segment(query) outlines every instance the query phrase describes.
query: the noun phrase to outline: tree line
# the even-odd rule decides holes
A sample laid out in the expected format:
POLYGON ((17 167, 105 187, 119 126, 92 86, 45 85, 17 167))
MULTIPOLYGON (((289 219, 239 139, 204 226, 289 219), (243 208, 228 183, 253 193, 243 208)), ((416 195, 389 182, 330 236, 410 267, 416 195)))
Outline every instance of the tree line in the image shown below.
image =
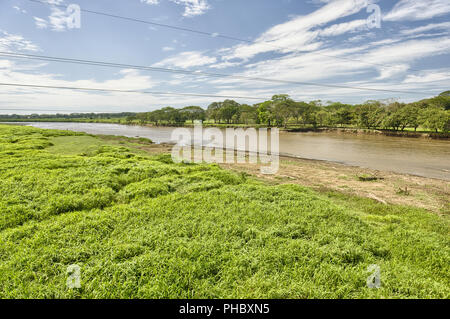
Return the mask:
POLYGON ((94 119, 92 120, 101 119, 116 119, 130 117, 134 117, 138 114, 135 112, 123 112, 119 113, 66 113, 44 114, 37 114, 37 113, 25 115, 11 114, 0 114, 0 119, 7 120, 40 120, 55 119, 59 120, 82 119, 94 119))
POLYGON ((370 129, 386 129, 400 131, 411 128, 416 131, 419 127, 428 130, 438 132, 450 132, 450 91, 446 91, 435 97, 410 103, 405 103, 370 100, 364 103, 355 105, 329 101, 325 102, 319 100, 308 102, 294 100, 285 94, 275 95, 270 100, 251 105, 241 104, 233 100, 228 99, 222 102, 213 102, 205 109, 199 106, 189 106, 179 109, 171 107, 166 107, 150 112, 136 113, 132 112, 114 113, 82 113, 60 114, 0 115, 0 119, 9 121, 46 120, 55 120, 71 121, 75 120, 110 121, 121 123, 132 123, 162 125, 182 125, 200 120, 213 124, 234 125, 242 125, 275 126, 287 128, 306 127, 318 128, 325 127, 348 127, 370 129))
POLYGON ((232 125, 237 124, 287 127, 353 127, 369 129, 389 129, 397 131, 402 131, 408 128, 412 128, 416 131, 419 127, 436 132, 450 132, 450 91, 446 91, 435 97, 411 103, 389 102, 370 100, 364 103, 355 105, 336 102, 323 102, 319 100, 309 102, 295 101, 285 94, 275 95, 270 100, 252 105, 240 104, 233 100, 211 103, 206 110, 198 106, 189 106, 179 109, 167 107, 150 112, 140 113, 127 117, 127 122, 138 121, 142 124, 167 125, 181 125, 186 123, 193 123, 197 120, 207 121, 211 123, 232 125))

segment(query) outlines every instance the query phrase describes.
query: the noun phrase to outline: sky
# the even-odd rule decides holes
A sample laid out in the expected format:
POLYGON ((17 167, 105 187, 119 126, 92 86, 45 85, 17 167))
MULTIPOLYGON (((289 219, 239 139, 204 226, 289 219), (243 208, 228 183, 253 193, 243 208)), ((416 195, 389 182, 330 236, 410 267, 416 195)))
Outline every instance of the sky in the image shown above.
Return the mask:
MULTIPOLYGON (((268 99, 275 94, 288 94, 296 100, 308 101, 315 100, 360 103, 369 100, 395 100, 409 102, 433 96, 450 89, 450 0, 444 0, 214 0, 40 0, 46 4, 25 0, 0 0, 0 83, 127 90, 153 92, 176 92, 236 97, 235 101, 252 104, 268 99), (234 77, 208 77, 197 74, 177 74, 125 68, 115 68, 42 61, 1 56, 5 52, 88 60, 134 65, 187 70, 284 81, 266 82, 234 77), (201 34, 95 14, 93 11, 205 32, 201 34), (351 89, 347 86, 399 91, 393 92, 351 89), (75 8, 77 4, 81 10, 78 21, 75 8), (308 85, 304 82, 323 85, 308 85)), ((109 92, 100 92, 6 86, 0 86, 0 113, 7 113, 136 112, 149 111, 168 106, 178 107, 197 105, 205 107, 224 98, 109 92)))

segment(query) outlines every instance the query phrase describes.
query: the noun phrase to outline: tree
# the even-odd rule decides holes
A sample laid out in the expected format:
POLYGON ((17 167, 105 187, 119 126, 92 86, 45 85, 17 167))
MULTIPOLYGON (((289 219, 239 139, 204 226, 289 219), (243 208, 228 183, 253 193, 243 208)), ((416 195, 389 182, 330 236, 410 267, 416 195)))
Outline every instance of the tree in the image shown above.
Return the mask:
POLYGON ((269 128, 270 127, 272 123, 273 118, 273 114, 271 106, 272 106, 272 101, 270 100, 259 104, 257 108, 258 119, 260 123, 268 123, 269 128))
POLYGON ((150 112, 138 113, 125 112, 120 114, 114 113, 80 113, 45 115, 40 114, 20 115, 4 115, 0 117, 8 119, 20 119, 61 118, 65 119, 80 118, 88 118, 92 120, 105 119, 123 119, 127 122, 137 121, 142 124, 152 123, 156 125, 171 124, 179 124, 196 120, 213 119, 214 123, 226 121, 226 123, 262 124, 282 126, 287 127, 291 120, 295 120, 297 124, 301 123, 305 126, 310 125, 314 127, 321 126, 343 126, 354 123, 358 127, 370 129, 380 127, 403 131, 408 127, 413 127, 415 131, 422 123, 425 128, 435 131, 448 131, 450 125, 448 115, 450 104, 450 91, 446 91, 434 97, 407 104, 397 102, 393 99, 377 100, 370 100, 360 105, 352 105, 329 101, 325 103, 319 100, 308 102, 296 102, 286 94, 273 95, 270 100, 252 106, 245 104, 241 105, 233 100, 211 103, 206 111, 199 106, 188 106, 181 109, 176 109, 172 107, 167 107, 150 112))
POLYGON ((284 94, 280 94, 278 95, 273 95, 271 100, 274 102, 285 102, 291 100, 289 96, 290 95, 284 94))
POLYGON ((394 102, 387 107, 387 114, 382 122, 383 127, 387 128, 391 128, 397 131, 401 129, 402 131, 412 122, 409 113, 411 109, 407 107, 402 103, 394 102))
POLYGON ((147 119, 151 122, 155 123, 155 124, 157 127, 159 122, 160 123, 163 119, 163 114, 162 110, 156 110, 154 111, 149 113, 147 117, 147 119))
POLYGON ((350 124, 353 118, 353 115, 351 111, 345 107, 342 107, 334 113, 335 123, 341 125, 341 126, 350 124))
POLYGON ((419 101, 419 102, 425 104, 427 108, 428 107, 433 107, 431 106, 442 108, 446 110, 450 110, 450 91, 447 91, 443 92, 437 96, 432 98, 419 101))
POLYGON ((140 124, 144 124, 147 118, 147 114, 145 113, 138 113, 136 116, 136 117, 139 121, 140 124))
POLYGON ((193 124, 195 120, 205 120, 206 116, 206 113, 204 109, 198 106, 189 106, 184 108, 180 111, 183 118, 187 119, 185 120, 191 120, 193 124))
POLYGON ((319 111, 315 113, 315 119, 316 119, 315 123, 317 123, 320 127, 328 125, 330 122, 331 117, 329 112, 326 111, 322 109, 322 110, 319 111))
POLYGON ((292 116, 294 108, 295 102, 291 99, 290 99, 289 95, 283 94, 281 95, 275 95, 272 97, 271 110, 272 108, 273 117, 279 126, 284 125, 284 127, 287 127, 288 121, 292 116))
POLYGON ((299 119, 302 118, 309 108, 309 107, 308 103, 304 102, 294 102, 292 109, 292 115, 296 120, 297 125, 299 123, 299 119))
POLYGON ((450 110, 450 96, 448 92, 450 92, 450 91, 449 91, 441 93, 439 96, 431 99, 431 104, 435 105, 435 106, 444 108, 446 110, 450 110))
POLYGON ((182 115, 179 110, 172 107, 166 107, 158 111, 156 114, 158 117, 160 122, 164 121, 170 124, 173 124, 180 123, 184 122, 184 119, 182 115))
POLYGON ((310 105, 315 107, 319 107, 323 106, 323 104, 321 100, 314 100, 309 103, 310 105))
POLYGON ((383 119, 382 124, 383 128, 388 129, 394 129, 392 130, 398 131, 400 126, 400 122, 399 117, 397 113, 393 113, 388 115, 383 119))
POLYGON ((317 105, 318 101, 314 101, 310 103, 302 102, 294 102, 292 108, 292 114, 298 124, 299 119, 301 118, 304 126, 308 124, 313 124, 314 126, 316 122, 314 113, 320 109, 317 105))
POLYGON ((408 104, 399 111, 401 115, 402 122, 401 125, 401 129, 403 130, 407 127, 413 127, 415 132, 420 124, 419 119, 419 108, 414 104, 408 104))
POLYGON ((228 125, 229 124, 233 118, 239 117, 239 103, 233 100, 226 100, 222 103, 222 107, 220 109, 220 117, 226 121, 228 125))
POLYGON ((426 109, 421 110, 420 117, 422 124, 426 129, 433 130, 436 132, 440 130, 444 132, 448 130, 448 125, 450 114, 450 112, 434 106, 426 109))
POLYGON ((245 124, 249 124, 250 121, 255 122, 256 122, 257 118, 257 107, 251 106, 246 104, 242 104, 240 108, 240 122, 245 124))
POLYGON ((378 127, 381 123, 382 119, 382 114, 383 112, 381 107, 381 103, 377 101, 369 101, 357 106, 355 111, 357 124, 362 127, 369 129, 378 127))
POLYGON ((206 112, 206 116, 210 119, 213 119, 215 124, 218 121, 220 121, 220 108, 222 107, 222 103, 220 102, 212 102, 208 107, 206 112))

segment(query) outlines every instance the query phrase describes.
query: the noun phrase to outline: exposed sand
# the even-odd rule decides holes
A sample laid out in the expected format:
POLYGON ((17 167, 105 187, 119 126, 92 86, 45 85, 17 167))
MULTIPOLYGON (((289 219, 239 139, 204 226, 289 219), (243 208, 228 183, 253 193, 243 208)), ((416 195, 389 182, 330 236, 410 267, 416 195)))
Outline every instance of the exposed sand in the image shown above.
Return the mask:
MULTIPOLYGON (((220 164, 224 168, 246 173, 275 184, 294 183, 311 187, 319 191, 332 190, 369 198, 381 202, 419 207, 424 208, 441 215, 450 213, 450 182, 442 180, 410 175, 350 166, 337 163, 287 157, 281 157, 278 173, 274 175, 262 175, 259 169, 259 165, 251 164, 220 164), (377 177, 375 181, 362 181, 358 177, 377 177)), ((166 144, 141 145, 138 148, 151 154, 170 153, 172 145, 166 144)))

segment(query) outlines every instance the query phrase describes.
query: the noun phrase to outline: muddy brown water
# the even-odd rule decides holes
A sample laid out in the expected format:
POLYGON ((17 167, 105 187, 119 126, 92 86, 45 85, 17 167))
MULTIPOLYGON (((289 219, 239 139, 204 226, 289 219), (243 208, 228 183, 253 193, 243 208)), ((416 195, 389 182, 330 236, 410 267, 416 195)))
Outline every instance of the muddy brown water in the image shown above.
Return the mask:
MULTIPOLYGON (((390 137, 379 135, 365 135, 328 133, 291 133, 281 132, 279 143, 281 154, 294 157, 328 161, 385 171, 390 171, 446 180, 450 181, 450 142, 446 140, 436 140, 421 138, 390 137)), ((21 124, 47 129, 54 129, 78 131, 93 134, 98 134, 148 138, 157 143, 174 143, 171 139, 172 131, 176 128, 166 127, 153 127, 131 126, 114 124, 92 123, 35 122, 21 124)))

